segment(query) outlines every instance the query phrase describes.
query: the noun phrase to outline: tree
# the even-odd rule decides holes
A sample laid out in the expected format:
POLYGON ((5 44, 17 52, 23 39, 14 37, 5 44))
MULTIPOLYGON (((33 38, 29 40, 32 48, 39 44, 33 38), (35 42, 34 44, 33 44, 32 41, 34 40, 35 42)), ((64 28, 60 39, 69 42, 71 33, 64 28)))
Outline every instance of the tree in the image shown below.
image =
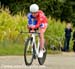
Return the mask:
POLYGON ((56 19, 61 19, 61 21, 65 20, 69 20, 72 21, 72 16, 74 19, 75 9, 75 4, 74 6, 75 2, 74 0, 0 0, 3 6, 4 3, 4 6, 9 6, 9 8, 12 14, 16 14, 18 12, 22 12, 23 11, 27 14, 29 11, 29 6, 34 3, 38 4, 39 5, 41 10, 43 10, 48 17, 50 16, 55 18, 56 19))

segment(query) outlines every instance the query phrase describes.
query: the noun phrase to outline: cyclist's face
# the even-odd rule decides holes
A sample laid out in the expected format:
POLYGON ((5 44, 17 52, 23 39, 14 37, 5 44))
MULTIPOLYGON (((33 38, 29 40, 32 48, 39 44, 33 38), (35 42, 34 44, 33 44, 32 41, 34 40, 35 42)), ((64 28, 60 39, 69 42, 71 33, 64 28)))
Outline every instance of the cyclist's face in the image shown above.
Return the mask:
POLYGON ((32 16, 36 17, 37 16, 37 12, 32 12, 32 16))

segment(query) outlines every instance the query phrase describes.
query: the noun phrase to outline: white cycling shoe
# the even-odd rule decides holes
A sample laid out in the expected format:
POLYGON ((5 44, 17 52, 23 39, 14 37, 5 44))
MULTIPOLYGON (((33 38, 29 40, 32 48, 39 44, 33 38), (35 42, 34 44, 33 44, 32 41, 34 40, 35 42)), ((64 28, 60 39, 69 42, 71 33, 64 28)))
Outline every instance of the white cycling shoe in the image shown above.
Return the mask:
POLYGON ((45 50, 40 50, 39 54, 38 55, 39 58, 42 58, 44 53, 45 53, 45 50))

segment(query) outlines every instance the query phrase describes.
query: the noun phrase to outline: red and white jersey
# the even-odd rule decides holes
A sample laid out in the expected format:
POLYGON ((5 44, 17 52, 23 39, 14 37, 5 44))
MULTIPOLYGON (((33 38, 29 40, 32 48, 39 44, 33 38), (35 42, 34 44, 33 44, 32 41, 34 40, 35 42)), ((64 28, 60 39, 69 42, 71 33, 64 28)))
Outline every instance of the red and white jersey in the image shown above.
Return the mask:
POLYGON ((36 14, 38 15, 36 17, 32 16, 32 13, 30 13, 26 16, 28 16, 28 25, 35 25, 35 29, 36 28, 40 27, 40 25, 47 24, 48 22, 47 18, 43 12, 44 11, 39 10, 36 14), (34 23, 33 21, 34 18, 34 23))
POLYGON ((37 18, 36 16, 37 22, 36 27, 40 26, 42 22, 42 24, 48 23, 48 21, 44 13, 42 12, 44 11, 39 10, 37 13, 37 18))

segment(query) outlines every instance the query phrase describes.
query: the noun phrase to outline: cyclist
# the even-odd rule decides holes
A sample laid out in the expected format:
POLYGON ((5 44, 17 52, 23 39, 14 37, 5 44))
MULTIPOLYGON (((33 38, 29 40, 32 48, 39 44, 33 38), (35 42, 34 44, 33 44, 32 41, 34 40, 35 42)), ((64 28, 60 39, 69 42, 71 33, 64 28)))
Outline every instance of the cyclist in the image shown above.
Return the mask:
POLYGON ((39 58, 43 57, 43 53, 45 52, 44 47, 44 34, 46 30, 47 26, 47 18, 42 10, 39 10, 39 6, 37 4, 34 4, 30 5, 30 9, 29 7, 30 12, 30 14, 29 12, 27 16, 28 18, 28 27, 29 31, 33 31, 34 29, 38 29, 39 27, 40 39, 40 51, 38 55, 38 57, 41 57, 39 58))

